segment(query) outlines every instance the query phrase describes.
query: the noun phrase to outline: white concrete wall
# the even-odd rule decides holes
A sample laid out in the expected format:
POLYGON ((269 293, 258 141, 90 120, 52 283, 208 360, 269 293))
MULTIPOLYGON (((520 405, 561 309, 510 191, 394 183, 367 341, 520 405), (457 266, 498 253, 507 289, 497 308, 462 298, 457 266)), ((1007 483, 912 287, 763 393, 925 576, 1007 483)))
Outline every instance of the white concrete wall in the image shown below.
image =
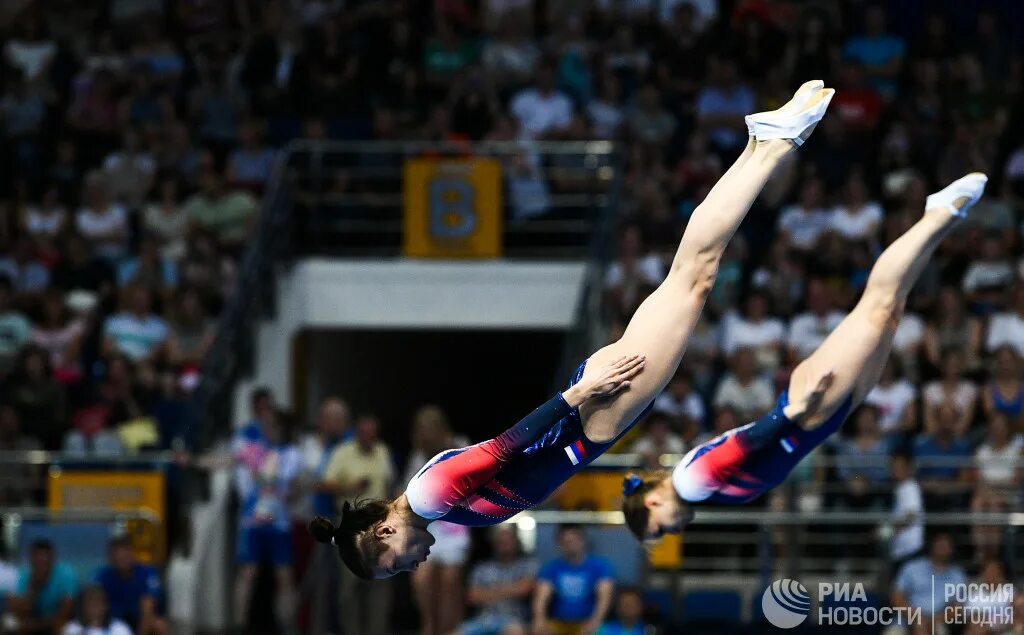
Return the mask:
POLYGON ((292 392, 290 370, 291 344, 296 334, 304 328, 461 329, 568 329, 573 324, 586 272, 585 262, 427 261, 396 260, 386 261, 311 259, 298 264, 278 278, 278 310, 274 321, 261 324, 257 330, 257 362, 253 378, 240 384, 235 393, 236 418, 247 417, 247 394, 253 385, 268 385, 281 404, 289 408, 292 392))

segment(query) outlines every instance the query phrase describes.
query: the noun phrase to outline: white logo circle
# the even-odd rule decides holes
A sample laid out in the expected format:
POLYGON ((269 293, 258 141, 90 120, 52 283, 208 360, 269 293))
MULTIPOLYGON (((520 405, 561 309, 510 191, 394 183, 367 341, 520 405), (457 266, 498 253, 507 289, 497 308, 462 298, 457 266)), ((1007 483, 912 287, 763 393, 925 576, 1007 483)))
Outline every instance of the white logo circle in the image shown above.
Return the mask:
POLYGON ((778 628, 787 629, 794 628, 805 621, 810 612, 810 601, 807 590, 800 582, 790 579, 782 579, 776 581, 764 591, 762 598, 762 609, 767 621, 778 628))

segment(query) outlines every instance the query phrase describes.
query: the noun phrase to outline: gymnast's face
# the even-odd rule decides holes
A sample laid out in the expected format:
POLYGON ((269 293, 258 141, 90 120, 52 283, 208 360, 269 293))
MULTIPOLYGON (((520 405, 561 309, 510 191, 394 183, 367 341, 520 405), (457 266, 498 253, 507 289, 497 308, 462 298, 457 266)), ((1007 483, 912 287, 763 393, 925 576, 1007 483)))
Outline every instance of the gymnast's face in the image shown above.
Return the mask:
POLYGON ((694 514, 692 508, 680 500, 674 491, 670 492, 665 491, 666 488, 658 488, 648 493, 644 500, 645 506, 648 510, 648 522, 645 540, 656 540, 667 534, 681 534, 686 526, 693 520, 694 514))
POLYGON ((379 556, 373 571, 374 577, 378 579, 390 577, 400 572, 413 570, 426 560, 436 539, 424 528, 416 527, 396 519, 392 515, 376 528, 376 535, 387 547, 379 556))

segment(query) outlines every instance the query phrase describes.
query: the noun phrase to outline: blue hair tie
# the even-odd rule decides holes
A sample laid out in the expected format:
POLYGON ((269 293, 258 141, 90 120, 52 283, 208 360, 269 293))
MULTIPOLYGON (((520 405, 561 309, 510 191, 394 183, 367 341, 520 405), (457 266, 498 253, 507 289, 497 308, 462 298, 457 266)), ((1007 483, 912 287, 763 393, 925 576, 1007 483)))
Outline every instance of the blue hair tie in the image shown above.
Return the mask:
POLYGON ((623 492, 624 496, 629 496, 635 493, 643 484, 643 479, 639 476, 634 474, 624 478, 623 485, 623 492))

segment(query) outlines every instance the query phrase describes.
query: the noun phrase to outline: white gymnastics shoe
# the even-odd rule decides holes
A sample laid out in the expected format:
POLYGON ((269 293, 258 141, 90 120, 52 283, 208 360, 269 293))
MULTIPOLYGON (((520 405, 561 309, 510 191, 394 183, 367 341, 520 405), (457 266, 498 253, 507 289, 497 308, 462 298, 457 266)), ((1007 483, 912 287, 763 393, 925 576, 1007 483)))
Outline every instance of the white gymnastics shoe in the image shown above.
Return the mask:
POLYGON ((927 197, 925 210, 944 209, 954 216, 960 218, 966 218, 968 209, 974 205, 983 194, 988 180, 987 175, 979 172, 973 172, 953 182, 938 192, 932 194, 927 197))
MULTIPOLYGON (((821 80, 811 80, 802 84, 797 90, 789 101, 773 112, 789 114, 799 112, 808 102, 813 95, 824 87, 824 82, 821 80)), ((744 117, 747 125, 749 136, 754 136, 753 123, 751 119, 754 115, 748 115, 744 117)))
POLYGON ((822 118, 835 93, 834 89, 826 88, 813 92, 808 100, 800 108, 794 107, 792 111, 779 110, 754 114, 747 117, 748 128, 757 140, 783 139, 792 141, 796 146, 802 145, 808 138, 822 118))

